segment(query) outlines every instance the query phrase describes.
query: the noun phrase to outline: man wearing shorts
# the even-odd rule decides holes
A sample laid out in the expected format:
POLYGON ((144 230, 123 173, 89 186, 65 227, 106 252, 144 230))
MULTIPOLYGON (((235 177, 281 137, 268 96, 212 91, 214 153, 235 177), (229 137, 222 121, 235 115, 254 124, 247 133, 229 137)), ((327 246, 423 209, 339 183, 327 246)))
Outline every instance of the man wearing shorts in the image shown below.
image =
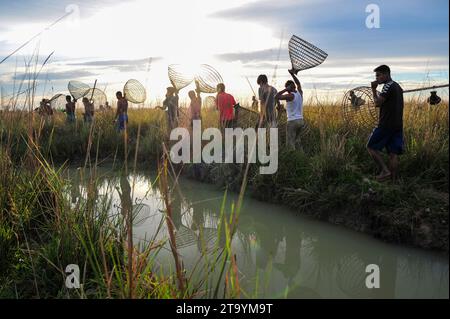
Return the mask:
POLYGON ((128 117, 127 113, 128 107, 128 102, 123 95, 121 91, 117 91, 116 93, 117 103, 116 119, 118 126, 117 128, 119 132, 125 130, 126 126, 128 122, 128 117))
POLYGON ((376 80, 371 83, 373 98, 376 106, 380 108, 379 115, 379 124, 373 131, 367 144, 368 151, 381 170, 380 174, 375 179, 382 181, 390 178, 395 179, 397 175, 399 162, 398 156, 403 153, 403 110, 404 106, 403 95, 403 90, 398 83, 392 80, 390 73, 390 68, 386 65, 382 65, 374 69, 376 80), (384 163, 381 152, 385 148, 389 156, 389 167, 384 163), (379 84, 384 84, 380 94, 376 91, 379 84))

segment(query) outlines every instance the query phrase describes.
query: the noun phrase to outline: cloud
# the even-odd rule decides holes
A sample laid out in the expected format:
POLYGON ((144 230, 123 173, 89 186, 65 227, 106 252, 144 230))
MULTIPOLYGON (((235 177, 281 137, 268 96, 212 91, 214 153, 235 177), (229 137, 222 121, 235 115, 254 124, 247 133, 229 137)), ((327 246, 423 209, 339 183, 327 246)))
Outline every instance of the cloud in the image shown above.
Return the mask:
POLYGON ((235 21, 255 22, 262 25, 269 26, 273 31, 273 35, 279 37, 280 30, 284 30, 287 37, 296 34, 330 53, 337 55, 362 55, 366 54, 393 55, 417 55, 421 54, 442 55, 448 55, 448 10, 449 4, 447 0, 423 1, 409 1, 403 0, 393 1, 381 0, 376 2, 380 8, 381 29, 368 29, 365 24, 368 13, 364 12, 368 2, 357 0, 349 0, 337 3, 331 0, 305 1, 283 0, 275 2, 267 0, 263 0, 232 9, 224 10, 214 13, 213 17, 235 21))
MULTIPOLYGON (((53 72, 43 73, 39 74, 38 79, 39 80, 46 80, 46 79, 58 81, 59 80, 72 80, 95 75, 95 73, 83 70, 67 70, 69 71, 53 72)), ((30 74, 19 73, 17 74, 12 76, 12 80, 21 81, 21 80, 25 80, 25 81, 30 78, 30 74)))
POLYGON ((225 53, 216 55, 216 58, 226 62, 232 62, 239 61, 243 63, 257 62, 268 61, 276 61, 278 58, 278 54, 280 53, 279 59, 286 59, 288 56, 286 50, 279 51, 279 48, 268 49, 248 52, 237 52, 225 53))
POLYGON ((105 67, 129 67, 135 70, 135 68, 141 66, 145 66, 149 63, 150 59, 152 64, 153 63, 162 59, 161 57, 151 57, 151 58, 137 59, 128 59, 106 60, 98 60, 81 62, 77 62, 67 63, 67 65, 76 66, 84 66, 105 67))
POLYGON ((46 22, 50 23, 66 14, 66 7, 73 4, 78 5, 80 16, 83 18, 90 16, 102 8, 111 5, 122 3, 125 1, 132 1, 130 0, 100 0, 96 1, 84 0, 79 0, 75 1, 71 0, 47 0, 43 1, 27 0, 16 1, 0 0, 0 5, 2 9, 0 12, 0 20, 4 23, 13 23, 46 22))

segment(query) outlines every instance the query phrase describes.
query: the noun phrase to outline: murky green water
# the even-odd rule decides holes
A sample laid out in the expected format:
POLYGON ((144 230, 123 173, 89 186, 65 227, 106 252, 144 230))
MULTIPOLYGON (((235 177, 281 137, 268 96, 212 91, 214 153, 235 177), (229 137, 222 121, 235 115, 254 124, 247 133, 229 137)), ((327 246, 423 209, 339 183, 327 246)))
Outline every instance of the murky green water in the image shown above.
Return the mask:
MULTIPOLYGON (((248 197, 244 201, 239 220, 237 232, 232 240, 232 250, 236 257, 239 273, 240 284, 247 297, 282 298, 449 298, 449 268, 447 255, 385 243, 362 234, 337 226, 303 217, 284 207, 261 202, 248 197), (380 288, 370 289, 366 288, 366 267, 370 264, 377 264, 380 270, 380 288)), ((214 186, 180 178, 180 187, 174 191, 172 200, 173 222, 177 231, 176 240, 185 268, 199 278, 205 275, 204 265, 210 263, 218 249, 224 246, 224 237, 217 235, 224 192, 214 186)), ((112 196, 111 214, 118 214, 123 206, 132 205, 135 213, 134 232, 135 241, 141 245, 155 237, 159 240, 168 238, 162 211, 164 204, 156 182, 154 186, 155 175, 131 174, 126 178, 119 178, 117 173, 100 170, 103 185, 98 188, 98 197, 102 198, 106 194, 112 196)), ((75 169, 70 174, 73 185, 70 193, 74 203, 85 194, 83 179, 75 169)), ((173 259, 168 242, 158 255, 158 263, 164 272, 173 267, 173 259)), ((225 204, 226 217, 228 217, 232 205, 237 202, 237 194, 228 193, 225 204)), ((220 267, 216 266, 208 282, 215 282, 218 278, 220 267)))

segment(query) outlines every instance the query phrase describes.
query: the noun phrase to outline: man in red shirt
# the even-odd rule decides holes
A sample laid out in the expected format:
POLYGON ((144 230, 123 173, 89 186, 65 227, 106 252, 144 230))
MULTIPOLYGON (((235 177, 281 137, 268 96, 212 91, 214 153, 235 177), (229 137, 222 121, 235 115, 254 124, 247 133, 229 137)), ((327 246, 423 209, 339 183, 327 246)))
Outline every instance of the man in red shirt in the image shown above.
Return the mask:
POLYGON ((225 92, 225 85, 222 83, 218 83, 217 87, 216 106, 220 113, 219 124, 221 128, 232 127, 234 126, 234 106, 236 103, 234 98, 232 95, 225 92))

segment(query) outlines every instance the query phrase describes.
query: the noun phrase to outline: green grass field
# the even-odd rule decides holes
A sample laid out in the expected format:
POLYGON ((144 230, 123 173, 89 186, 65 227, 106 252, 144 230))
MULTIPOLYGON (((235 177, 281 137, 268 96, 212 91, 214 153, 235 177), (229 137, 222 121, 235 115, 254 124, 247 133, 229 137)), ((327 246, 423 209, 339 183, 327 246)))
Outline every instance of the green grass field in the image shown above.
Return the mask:
MULTIPOLYGON (((65 180, 59 167, 75 163, 92 167, 105 161, 121 162, 130 166, 151 165, 156 168, 163 154, 162 142, 167 142, 167 126, 164 112, 156 109, 130 109, 127 135, 117 132, 113 123, 114 116, 112 112, 97 113, 92 127, 83 124, 79 113, 77 124, 66 125, 64 113, 57 112, 51 119, 20 111, 0 113, 0 297, 53 297, 94 298, 123 297, 144 298, 205 297, 194 282, 189 282, 178 269, 170 277, 153 271, 151 263, 146 263, 147 257, 158 252, 158 243, 153 243, 139 254, 129 244, 126 216, 115 224, 108 223, 106 207, 94 206, 88 199, 75 208, 71 206, 65 192, 65 180), (84 286, 76 295, 61 286, 63 266, 74 260, 84 265, 84 286)), ((200 180, 216 184, 272 202, 283 203, 302 213, 368 233, 388 241, 448 251, 448 154, 449 136, 448 103, 432 107, 414 100, 406 104, 404 119, 406 150, 400 161, 400 176, 397 182, 375 182, 376 167, 364 149, 370 130, 356 125, 350 126, 344 121, 338 104, 305 105, 305 113, 308 129, 302 137, 303 153, 284 149, 281 135, 278 172, 272 175, 258 175, 258 164, 251 164, 246 174, 245 165, 229 164, 200 165, 200 180), (244 180, 248 180, 247 187, 240 188, 244 180)), ((226 252, 218 262, 229 284, 224 292, 218 295, 216 287, 212 287, 218 297, 240 297, 239 284, 229 242, 226 252)), ((168 194, 168 169, 160 165, 157 181, 163 194, 168 194)), ((217 125, 217 112, 203 109, 203 128, 217 125)), ((189 164, 182 168, 185 175, 194 176, 194 166, 189 164)), ((228 242, 233 232, 233 224, 226 226, 228 242)), ((91 179, 90 188, 95 189, 97 180, 91 179)), ((179 122, 186 127, 187 120, 179 122)))

